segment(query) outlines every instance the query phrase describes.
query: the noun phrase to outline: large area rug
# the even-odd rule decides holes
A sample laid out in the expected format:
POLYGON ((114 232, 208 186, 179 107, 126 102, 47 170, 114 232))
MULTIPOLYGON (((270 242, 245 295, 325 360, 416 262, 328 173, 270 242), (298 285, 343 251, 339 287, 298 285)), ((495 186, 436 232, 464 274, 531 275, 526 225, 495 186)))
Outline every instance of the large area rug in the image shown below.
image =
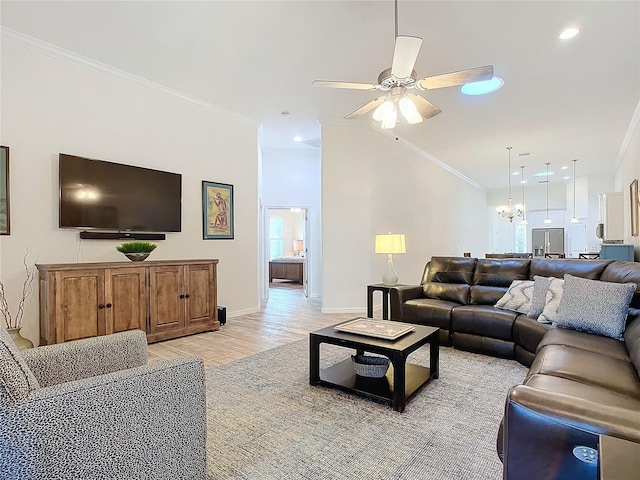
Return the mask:
MULTIPOLYGON (((523 380, 527 370, 514 361, 493 358, 442 347, 440 357, 440 378, 428 384, 410 399, 403 414, 394 412, 390 405, 325 387, 310 387, 308 377, 308 340, 303 340, 207 370, 208 450, 209 479, 329 479, 370 480, 375 479, 488 480, 501 478, 501 465, 495 450, 495 440, 508 388, 523 380)), ((321 348, 321 364, 327 366, 350 355, 352 350, 323 344, 321 348)), ((428 345, 410 355, 410 362, 428 365, 428 345)))

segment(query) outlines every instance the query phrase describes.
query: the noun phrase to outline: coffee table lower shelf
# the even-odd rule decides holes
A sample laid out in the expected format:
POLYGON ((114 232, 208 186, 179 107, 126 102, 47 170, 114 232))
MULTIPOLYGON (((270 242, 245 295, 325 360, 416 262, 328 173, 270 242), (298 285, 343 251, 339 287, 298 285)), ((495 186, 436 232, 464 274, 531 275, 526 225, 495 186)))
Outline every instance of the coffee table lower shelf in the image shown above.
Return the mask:
MULTIPOLYGON (((318 385, 326 384, 350 392, 355 392, 381 400, 393 402, 393 387, 394 383, 393 374, 393 365, 390 366, 385 377, 377 378, 372 378, 355 375, 352 360, 348 358, 321 371, 318 385)), ((405 398, 407 399, 429 381, 432 376, 431 370, 424 366, 407 363, 405 367, 406 371, 405 386, 405 398)))

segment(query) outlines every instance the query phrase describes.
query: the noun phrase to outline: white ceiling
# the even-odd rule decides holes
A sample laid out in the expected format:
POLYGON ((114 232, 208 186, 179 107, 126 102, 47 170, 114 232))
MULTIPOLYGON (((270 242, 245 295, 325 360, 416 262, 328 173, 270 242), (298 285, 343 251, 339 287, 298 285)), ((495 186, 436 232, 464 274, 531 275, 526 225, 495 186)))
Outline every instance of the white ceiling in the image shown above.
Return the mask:
MULTIPOLYGON (((465 97, 456 87, 421 92, 444 113, 415 126, 399 125, 396 134, 488 189, 506 187, 506 145, 513 145, 512 167, 515 172, 524 163, 527 175, 544 170, 544 163, 549 161, 558 181, 562 176, 558 168, 576 158, 578 175, 611 173, 640 98, 640 1, 421 1, 399 0, 399 34, 423 37, 424 42, 415 67, 419 78, 489 64, 506 81, 501 91, 482 97, 465 97), (567 26, 578 26, 582 32, 572 40, 560 41, 557 35, 567 26), (530 151, 530 157, 515 156, 530 151)), ((206 1, 15 2, 3 0, 0 4, 1 25, 249 117, 263 125, 265 148, 312 148, 292 140, 297 134, 307 141, 320 136, 319 118, 342 118, 377 96, 376 92, 317 88, 310 85, 314 79, 376 83, 379 73, 390 66, 394 45, 394 1, 206 1)), ((370 116, 354 121, 371 122, 370 116)))

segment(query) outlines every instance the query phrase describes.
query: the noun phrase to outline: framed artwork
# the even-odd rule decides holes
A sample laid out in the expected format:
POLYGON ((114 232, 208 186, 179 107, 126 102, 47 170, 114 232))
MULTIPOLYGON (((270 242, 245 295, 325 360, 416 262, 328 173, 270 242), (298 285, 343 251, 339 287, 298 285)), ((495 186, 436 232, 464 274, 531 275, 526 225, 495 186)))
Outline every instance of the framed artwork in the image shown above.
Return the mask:
POLYGON ((4 146, 0 146, 0 235, 10 235, 10 221, 9 168, 9 147, 4 146))
POLYGON ((638 180, 634 179, 630 186, 630 203, 631 225, 631 233, 634 237, 639 235, 640 228, 639 221, 639 214, 638 210, 639 206, 638 187, 638 180))
POLYGON ((203 239, 234 239, 234 212, 233 185, 206 181, 202 181, 203 228, 203 239))

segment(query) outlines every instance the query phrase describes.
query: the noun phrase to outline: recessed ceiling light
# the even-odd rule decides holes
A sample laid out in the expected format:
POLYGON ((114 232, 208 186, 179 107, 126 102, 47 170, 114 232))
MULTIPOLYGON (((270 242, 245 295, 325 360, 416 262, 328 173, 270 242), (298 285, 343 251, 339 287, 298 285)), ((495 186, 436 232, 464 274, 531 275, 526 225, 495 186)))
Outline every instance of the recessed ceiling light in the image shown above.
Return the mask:
POLYGON ((281 116, 285 118, 288 118, 290 116, 290 112, 286 111, 282 111, 284 112, 281 112, 281 116))
POLYGON ((563 166, 562 165, 561 170, 565 170, 569 168, 568 166, 563 166))
POLYGON ((512 172, 512 175, 515 176, 520 175, 520 172, 512 172))
POLYGON ((298 136, 296 136, 295 138, 294 136, 294 141, 296 142, 300 142, 302 141, 302 137, 298 136))
MULTIPOLYGON (((532 176, 539 177, 545 177, 547 176, 547 172, 539 172, 537 173, 536 173, 532 176)), ((549 176, 554 175, 554 172, 550 171, 548 173, 549 176)))
POLYGON ((490 80, 482 81, 478 82, 474 82, 463 85, 460 89, 461 93, 468 95, 482 95, 494 92, 501 88, 504 84, 504 80, 499 77, 495 76, 490 80))
POLYGON ((560 36, 559 34, 559 39, 563 39, 564 40, 569 39, 574 37, 579 33, 579 29, 574 27, 570 27, 572 28, 568 28, 561 32, 560 36))
POLYGON ((565 180, 569 180, 573 177, 569 176, 564 176, 563 179, 565 180))

